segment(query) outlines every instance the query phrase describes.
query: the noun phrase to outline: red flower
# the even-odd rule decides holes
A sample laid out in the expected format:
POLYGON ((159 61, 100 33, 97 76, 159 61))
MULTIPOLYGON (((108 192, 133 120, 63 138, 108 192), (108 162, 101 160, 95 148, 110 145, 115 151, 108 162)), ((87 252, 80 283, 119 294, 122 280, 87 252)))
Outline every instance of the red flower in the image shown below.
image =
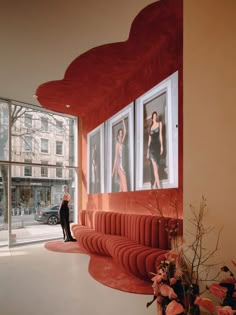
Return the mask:
POLYGON ((230 306, 223 306, 225 307, 220 306, 216 306, 216 310, 218 315, 232 315, 236 313, 236 309, 235 311, 233 310, 232 309, 230 306))
POLYGON ((184 309, 182 305, 174 300, 172 301, 167 305, 166 310, 166 315, 175 315, 180 314, 184 312, 184 309))
POLYGON ((163 297, 159 296, 157 296, 157 303, 162 304, 163 300, 163 297))
POLYGON ((163 279, 163 275, 158 272, 151 280, 155 282, 160 283, 163 279))
POLYGON ((207 298, 201 298, 197 296, 194 302, 194 304, 198 305, 204 308, 208 311, 210 312, 214 312, 215 308, 211 300, 207 298))
POLYGON ((211 284, 209 287, 209 291, 210 289, 211 293, 220 298, 225 298, 227 293, 227 288, 223 287, 218 284, 214 283, 215 284, 211 284))

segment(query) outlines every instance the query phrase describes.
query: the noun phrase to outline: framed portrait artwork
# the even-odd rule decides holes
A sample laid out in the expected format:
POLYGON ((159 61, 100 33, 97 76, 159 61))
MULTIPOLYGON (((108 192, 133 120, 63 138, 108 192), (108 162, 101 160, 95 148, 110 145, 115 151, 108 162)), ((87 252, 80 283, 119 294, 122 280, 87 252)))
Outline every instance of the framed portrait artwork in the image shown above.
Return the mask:
POLYGON ((136 156, 135 189, 138 190, 171 188, 178 187, 178 72, 177 71, 147 92, 135 101, 136 125, 136 156))
POLYGON ((121 192, 130 191, 134 189, 134 105, 135 104, 131 103, 115 115, 105 122, 105 130, 106 138, 105 149, 107 156, 107 165, 105 177, 106 177, 106 187, 107 192, 121 192))
POLYGON ((87 134, 87 193, 95 194, 104 192, 104 124, 102 124, 87 134))

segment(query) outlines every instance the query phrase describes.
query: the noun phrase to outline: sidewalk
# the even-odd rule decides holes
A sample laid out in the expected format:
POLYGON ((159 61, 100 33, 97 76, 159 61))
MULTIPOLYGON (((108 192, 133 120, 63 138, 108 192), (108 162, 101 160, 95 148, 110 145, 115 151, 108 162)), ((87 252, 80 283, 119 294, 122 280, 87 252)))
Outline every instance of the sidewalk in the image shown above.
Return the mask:
MULTIPOLYGON (((35 225, 30 225, 22 227, 18 226, 12 229, 12 239, 13 243, 17 244, 36 241, 45 240, 53 238, 60 238, 62 237, 62 233, 61 226, 59 225, 33 224, 35 225)), ((2 246, 8 244, 8 230, 4 230, 0 229, 0 246, 2 246)))

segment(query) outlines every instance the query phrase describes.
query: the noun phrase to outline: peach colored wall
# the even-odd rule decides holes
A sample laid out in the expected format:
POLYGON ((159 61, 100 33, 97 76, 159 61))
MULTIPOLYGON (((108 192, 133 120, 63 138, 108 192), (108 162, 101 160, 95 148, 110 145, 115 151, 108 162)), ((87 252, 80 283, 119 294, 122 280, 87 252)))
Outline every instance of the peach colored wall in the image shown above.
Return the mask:
MULTIPOLYGON (((223 225, 223 230, 221 234, 220 248, 218 252, 219 261, 225 260, 227 261, 236 256, 235 228, 236 220, 236 203, 235 199, 236 191, 236 109, 235 103, 236 93, 236 82, 235 78, 236 64, 235 60, 236 56, 236 21, 235 17, 236 7, 236 1, 232 0, 221 1, 205 0, 184 0, 184 7, 184 218, 190 217, 188 204, 192 203, 197 207, 203 193, 207 199, 208 209, 207 222, 218 229, 223 225)), ((213 232, 207 244, 211 246, 217 233, 213 232)), ((185 219, 185 237, 190 224, 185 219)))

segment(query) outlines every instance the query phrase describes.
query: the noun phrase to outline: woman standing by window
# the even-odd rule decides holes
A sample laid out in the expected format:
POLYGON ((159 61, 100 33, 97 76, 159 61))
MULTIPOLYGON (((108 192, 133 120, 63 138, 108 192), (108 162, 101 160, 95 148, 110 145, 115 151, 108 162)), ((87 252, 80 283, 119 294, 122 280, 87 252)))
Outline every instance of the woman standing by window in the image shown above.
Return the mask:
POLYGON ((64 242, 70 242, 70 241, 74 242, 77 240, 73 238, 71 234, 69 220, 69 208, 68 204, 69 204, 71 198, 70 195, 67 190, 67 185, 64 185, 63 188, 63 195, 61 203, 59 212, 61 227, 62 227, 64 242))

